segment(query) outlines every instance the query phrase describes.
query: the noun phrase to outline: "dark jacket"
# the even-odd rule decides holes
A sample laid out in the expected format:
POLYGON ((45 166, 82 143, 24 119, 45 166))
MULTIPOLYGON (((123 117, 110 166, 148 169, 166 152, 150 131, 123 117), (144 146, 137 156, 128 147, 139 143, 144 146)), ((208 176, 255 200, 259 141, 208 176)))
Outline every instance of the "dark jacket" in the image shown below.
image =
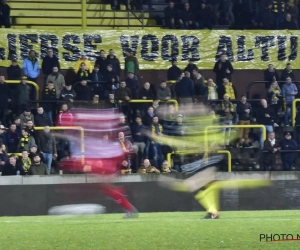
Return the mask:
POLYGON ((98 73, 94 71, 90 74, 90 80, 95 82, 100 81, 104 81, 104 77, 101 73, 99 69, 98 73))
POLYGON ((17 66, 10 65, 7 69, 8 80, 20 80, 21 74, 21 69, 19 65, 15 65, 17 66))
POLYGON ((263 108, 265 107, 260 106, 257 110, 256 108, 256 116, 257 122, 258 124, 267 125, 273 125, 273 124, 275 120, 275 114, 273 109, 269 107, 263 108), (271 117, 267 117, 264 115, 268 114, 271 117))
POLYGON ((281 151, 281 156, 283 160, 291 162, 294 161, 296 154, 295 152, 287 152, 285 153, 282 151, 287 150, 297 150, 297 143, 292 139, 288 140, 284 138, 280 143, 281 151))
POLYGON ((38 138, 38 146, 41 151, 41 152, 45 153, 56 154, 57 152, 56 145, 56 141, 54 136, 50 133, 41 132, 38 138))
POLYGON ((37 113, 34 118, 34 122, 35 126, 40 127, 49 126, 50 124, 50 122, 48 117, 45 113, 45 112, 42 114, 37 113))
POLYGON ((179 78, 181 74, 181 70, 180 68, 176 66, 174 66, 170 67, 167 71, 167 79, 170 80, 176 80, 176 82, 179 78))
POLYGON ((106 58, 103 58, 99 56, 99 57, 96 58, 95 65, 99 65, 99 71, 100 71, 102 75, 106 75, 105 74, 107 70, 107 68, 108 62, 106 58))
POLYGON ((131 130, 132 134, 133 142, 145 142, 145 138, 146 139, 143 133, 147 128, 144 124, 139 125, 136 123, 131 126, 131 130), (141 135, 137 135, 137 133, 141 133, 141 135))
POLYGON ((194 95, 194 86, 193 82, 190 78, 186 77, 183 77, 180 81, 176 83, 175 88, 176 94, 178 99, 179 98, 192 98, 194 95))
POLYGON ((184 71, 186 71, 190 72, 190 75, 193 76, 193 70, 198 70, 198 69, 197 65, 193 64, 189 64, 185 67, 184 71))
POLYGON ((30 101, 31 100, 35 100, 35 97, 34 92, 31 85, 27 84, 23 84, 21 83, 17 85, 15 93, 16 99, 15 97, 16 104, 21 105, 23 104, 28 105, 28 104, 30 101))
POLYGON ((273 153, 273 149, 277 148, 278 149, 280 148, 280 144, 275 141, 275 143, 272 147, 270 140, 269 142, 269 139, 266 139, 264 142, 264 151, 268 151, 263 154, 264 160, 264 164, 268 165, 272 165, 270 166, 275 167, 276 161, 276 153, 273 153))
POLYGON ((90 74, 89 70, 82 70, 80 68, 76 75, 76 80, 79 81, 86 80, 90 80, 91 76, 90 78, 90 74))
POLYGON ((61 91, 61 95, 60 99, 64 101, 69 101, 71 99, 75 100, 76 98, 76 94, 75 90, 71 89, 72 90, 68 90, 65 88, 61 91))
POLYGON ((216 81, 218 85, 219 85, 223 83, 223 78, 227 77, 229 80, 230 83, 231 81, 231 76, 234 70, 230 61, 228 60, 227 60, 224 62, 223 62, 220 60, 219 60, 215 63, 213 71, 216 73, 216 81), (231 72, 229 73, 226 72, 227 69, 231 72))
POLYGON ((54 54, 52 58, 47 55, 48 56, 45 56, 42 62, 42 70, 44 74, 44 75, 48 75, 52 73, 54 65, 55 66, 57 66, 60 70, 60 64, 58 59, 54 54))
POLYGON ((121 70, 120 62, 118 58, 115 56, 111 58, 108 54, 107 59, 107 64, 111 64, 114 72, 119 76, 120 76, 121 70))
MULTIPOLYGON (((139 98, 142 99, 144 98, 142 97, 146 97, 148 101, 149 100, 153 100, 155 96, 152 90, 151 89, 151 88, 147 90, 145 88, 141 88, 139 92, 139 98)), ((151 104, 150 102, 148 106, 151 104)))
POLYGON ((273 12, 269 8, 265 8, 259 13, 257 21, 260 25, 261 24, 263 29, 273 29, 274 27, 275 20, 275 16, 273 12))
POLYGON ((244 105, 240 100, 239 102, 237 102, 236 112, 239 116, 239 120, 244 120, 242 121, 249 120, 250 120, 251 116, 252 108, 250 104, 246 102, 244 105), (250 113, 245 112, 246 109, 250 109, 250 113))
POLYGON ((92 100, 93 94, 92 90, 87 86, 84 86, 80 83, 75 86, 75 90, 77 98, 77 100, 85 101, 89 101, 92 100))
POLYGON ((170 8, 169 6, 164 9, 164 14, 165 20, 176 19, 178 16, 178 11, 174 8, 170 8))
POLYGON ((280 80, 282 81, 286 81, 286 78, 289 77, 290 77, 293 82, 295 79, 294 73, 293 70, 287 71, 286 67, 282 72, 280 80))
POLYGON ((132 96, 132 98, 136 98, 137 97, 137 93, 139 86, 138 81, 134 78, 132 79, 128 77, 125 79, 126 85, 126 87, 130 89, 132 96))
POLYGON ((153 117, 155 115, 156 115, 154 112, 153 116, 152 116, 148 114, 150 113, 146 112, 143 118, 143 124, 147 127, 149 128, 152 123, 153 117))
POLYGON ((14 166, 8 163, 4 165, 2 172, 2 175, 5 176, 9 176, 16 175, 18 170, 19 172, 20 170, 20 175, 22 171, 22 168, 18 162, 18 160, 15 166, 14 166))
POLYGON ((264 71, 264 81, 267 81, 267 83, 265 83, 265 88, 268 89, 273 81, 274 76, 278 82, 279 79, 279 76, 275 68, 274 71, 270 72, 268 69, 264 71))
POLYGON ((54 111, 54 110, 56 106, 56 91, 54 87, 52 90, 47 89, 49 88, 47 87, 46 86, 42 94, 42 100, 45 101, 51 101, 53 102, 48 102, 42 103, 42 106, 45 112, 54 111))
POLYGON ((4 144, 7 145, 7 138, 6 133, 2 133, 1 135, 0 133, 0 144, 4 144))
POLYGON ((183 9, 185 10, 181 10, 180 15, 179 15, 181 20, 184 22, 193 21, 194 21, 195 18, 194 17, 193 11, 190 8, 189 10, 183 9))
POLYGON ((0 11, 2 12, 3 16, 10 16, 10 6, 7 4, 0 3, 0 11))
POLYGON ((0 84, 0 108, 3 109, 7 109, 9 105, 8 99, 11 99, 11 95, 9 87, 6 83, 2 83, 4 84, 0 84))
POLYGON ((125 101, 125 96, 128 96, 131 100, 132 95, 131 90, 128 88, 127 87, 123 88, 119 87, 121 88, 118 88, 115 92, 115 96, 116 100, 121 100, 125 101))
POLYGON ((119 78, 115 72, 113 71, 106 71, 105 75, 104 76, 104 80, 105 80, 107 84, 105 84, 105 88, 109 90, 111 90, 111 86, 115 83, 118 83, 119 82, 119 78), (112 82, 113 77, 115 80, 115 82, 112 82))
POLYGON ((297 28, 296 24, 293 20, 289 21, 285 20, 284 21, 280 23, 279 29, 284 29, 293 30, 297 30, 297 28))
POLYGON ((6 134, 7 150, 8 152, 12 153, 16 153, 18 149, 18 146, 20 141, 21 135, 19 131, 17 130, 14 132, 13 132, 9 129, 6 134))
POLYGON ((196 13, 196 17, 195 17, 197 21, 204 22, 206 22, 211 23, 212 19, 212 15, 211 10, 210 8, 206 6, 204 9, 200 8, 199 7, 196 13))
POLYGON ((197 96, 205 96, 207 92, 207 87, 204 82, 204 77, 202 76, 198 79, 194 78, 194 82, 195 94, 197 96))
POLYGON ((33 166, 32 164, 30 171, 31 169, 30 174, 33 175, 45 175, 46 173, 47 166, 44 163, 40 162, 40 164, 33 163, 33 166))

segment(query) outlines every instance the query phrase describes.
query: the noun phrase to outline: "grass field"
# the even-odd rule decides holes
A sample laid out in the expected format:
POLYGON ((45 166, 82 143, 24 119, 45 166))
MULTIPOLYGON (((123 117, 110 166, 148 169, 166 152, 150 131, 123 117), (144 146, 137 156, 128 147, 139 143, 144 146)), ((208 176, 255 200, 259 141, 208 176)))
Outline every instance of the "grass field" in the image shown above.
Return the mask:
POLYGON ((81 250, 91 249, 96 250, 100 249, 106 250, 110 249, 127 250, 153 250, 157 249, 180 250, 202 249, 206 250, 223 249, 237 249, 241 250, 248 249, 300 249, 300 241, 270 242, 260 242, 260 234, 292 234, 296 237, 300 230, 299 211, 255 211, 225 212, 221 213, 221 218, 217 220, 205 220, 201 218, 206 214, 202 212, 142 213, 139 218, 123 220, 121 214, 109 214, 93 216, 46 216, 24 217, 0 217, 0 249, 7 250, 52 250, 56 249, 81 250))

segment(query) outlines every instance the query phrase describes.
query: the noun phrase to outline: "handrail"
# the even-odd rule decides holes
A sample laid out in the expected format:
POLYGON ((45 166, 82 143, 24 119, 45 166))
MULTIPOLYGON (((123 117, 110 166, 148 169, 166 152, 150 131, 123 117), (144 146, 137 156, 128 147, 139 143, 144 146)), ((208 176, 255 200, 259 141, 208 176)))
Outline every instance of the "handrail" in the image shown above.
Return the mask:
MULTIPOLYGON (((231 152, 227 150, 219 150, 215 152, 211 152, 214 153, 223 154, 227 154, 228 166, 228 172, 232 172, 232 161, 231 163, 232 159, 231 152)), ((169 153, 168 152, 167 157, 168 164, 171 168, 171 156, 175 154, 176 154, 189 154, 186 152, 184 151, 177 151, 169 153)), ((191 153, 188 153, 190 154, 195 154, 195 152, 191 153)), ((202 153, 200 152, 199 152, 197 153, 202 153)), ((204 151, 203 153, 205 153, 204 151)))
POLYGON ((295 126, 295 122, 297 121, 295 121, 296 115, 296 103, 299 102, 300 102, 300 101, 299 97, 298 99, 294 99, 292 105, 292 122, 293 126, 295 126))
POLYGON ((86 29, 87 27, 87 9, 86 0, 81 0, 81 13, 82 25, 82 29, 86 29))
MULTIPOLYGON (((39 100, 40 98, 40 89, 38 85, 36 83, 32 81, 27 81, 27 83, 34 86, 36 90, 36 99, 39 100)), ((12 84, 20 84, 21 80, 5 80, 5 83, 12 84)))
MULTIPOLYGON (((84 137, 84 131, 83 127, 79 126, 58 126, 56 127, 50 127, 50 130, 78 130, 80 131, 81 145, 81 154, 82 152, 81 159, 83 165, 85 163, 85 159, 84 152, 85 154, 84 137)), ((44 127, 36 127, 34 128, 37 132, 37 130, 44 130, 44 127)))
MULTIPOLYGON (((123 103, 129 102, 134 103, 151 103, 154 101, 152 100, 138 99, 134 99, 132 100, 126 101, 118 100, 118 102, 123 103)), ((175 109, 177 112, 178 110, 178 104, 177 100, 173 99, 168 99, 170 100, 164 101, 159 100, 159 102, 168 103, 174 103, 175 109)))

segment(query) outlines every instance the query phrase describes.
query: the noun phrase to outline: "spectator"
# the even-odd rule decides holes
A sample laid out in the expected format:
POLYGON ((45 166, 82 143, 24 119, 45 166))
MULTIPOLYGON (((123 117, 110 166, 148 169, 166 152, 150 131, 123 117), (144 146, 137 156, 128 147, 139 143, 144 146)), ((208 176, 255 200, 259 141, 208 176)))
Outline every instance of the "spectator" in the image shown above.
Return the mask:
POLYGON ((188 60, 190 61, 189 62, 188 64, 185 68, 184 71, 186 72, 187 70, 190 74, 190 76, 193 76, 193 71, 195 71, 193 70, 198 71, 198 68, 196 64, 193 63, 196 61, 196 60, 192 58, 188 60))
POLYGON ((25 127, 27 123, 27 121, 32 120, 34 120, 34 116, 31 112, 31 109, 30 108, 26 108, 22 114, 21 114, 19 118, 20 118, 21 125, 21 129, 25 127))
POLYGON ((162 164, 162 168, 161 172, 164 173, 170 173, 171 171, 170 167, 169 166, 167 161, 164 161, 162 164))
POLYGON ((7 72, 8 80, 20 80, 21 76, 21 69, 16 59, 13 59, 10 66, 7 68, 7 72))
MULTIPOLYGON (((183 123, 183 115, 181 114, 177 114, 175 119, 177 119, 171 124, 172 125, 168 127, 170 128, 168 128, 170 132, 168 133, 171 135, 177 136, 181 136, 185 134, 185 127, 183 123)), ((165 132, 165 127, 164 130, 165 132)))
POLYGON ((36 53, 34 50, 30 50, 29 53, 29 57, 23 60, 23 71, 28 80, 37 83, 37 81, 40 71, 39 64, 36 53))
POLYGON ((235 19, 234 15, 232 11, 233 9, 233 0, 224 0, 223 3, 223 8, 225 16, 225 23, 230 26, 234 24, 235 20, 235 19))
POLYGON ((99 65, 100 69, 100 71, 103 76, 106 75, 107 68, 108 62, 106 55, 105 57, 105 52, 104 50, 100 50, 100 53, 99 51, 100 56, 96 58, 95 65, 99 65))
POLYGON ((297 29, 296 23, 292 20, 291 14, 287 13, 286 16, 285 20, 282 21, 279 26, 279 30, 280 29, 294 30, 298 30, 297 29))
POLYGON ((292 166, 293 162, 294 163, 296 155, 296 152, 285 152, 283 151, 292 150, 297 150, 297 144, 292 138, 291 134, 288 132, 286 133, 285 134, 284 139, 280 141, 281 154, 281 158, 283 165, 283 169, 284 171, 288 171, 291 170, 292 166))
MULTIPOLYGON (((201 29, 207 28, 211 30, 212 28, 212 22, 213 16, 210 8, 206 6, 205 2, 203 0, 200 6, 200 7, 196 13, 196 21, 198 22, 200 30, 201 29)), ((230 17, 233 17, 233 21, 234 19, 234 17, 231 11, 231 14, 229 11, 224 13, 227 15, 230 15, 230 17), (231 15, 232 14, 232 16, 231 15)))
POLYGON ((28 77, 24 76, 21 81, 20 84, 17 85, 15 92, 15 103, 17 107, 17 111, 16 114, 19 115, 23 112, 24 108, 29 104, 31 100, 35 100, 35 93, 31 85, 27 84, 27 78, 28 77))
POLYGON ((275 18, 275 29, 279 29, 280 23, 283 21, 284 17, 285 10, 286 6, 285 0, 273 0, 272 10, 274 14, 275 18))
MULTIPOLYGON (((270 106, 269 108, 267 104, 267 101, 264 99, 261 100, 261 105, 257 110, 256 119, 257 117, 257 123, 265 126, 267 133, 273 132, 273 125, 275 121, 275 115, 273 110, 270 106)), ((262 136, 262 130, 261 128, 260 135, 260 146, 262 150, 264 146, 264 139, 262 136)))
MULTIPOLYGON (((137 145, 131 145, 133 144, 129 141, 131 140, 126 139, 123 132, 119 132, 118 135, 118 141, 119 141, 122 148, 124 152, 127 157, 127 161, 131 162, 130 161, 132 157, 132 155, 136 155, 138 151, 138 149, 137 145)), ((135 173, 137 170, 137 162, 135 165, 134 163, 132 168, 134 171, 135 173)), ((137 159, 136 159, 137 161, 139 160, 137 159)))
POLYGON ((85 63, 81 63, 80 68, 77 73, 77 80, 78 82, 82 80, 90 80, 90 73, 88 68, 87 67, 85 63))
POLYGON ((150 163, 149 159, 145 159, 143 162, 143 164, 138 171, 138 173, 142 174, 143 173, 154 173, 158 174, 161 172, 155 167, 150 165, 152 164, 150 163))
POLYGON ((270 1, 269 0, 266 4, 265 8, 261 10, 261 11, 257 17, 257 22, 260 28, 267 30, 271 30, 274 29, 275 23, 275 16, 272 10, 273 6, 272 2, 270 1))
POLYGON ((216 83, 218 87, 218 93, 219 97, 222 97, 223 95, 224 90, 223 85, 223 80, 225 77, 230 81, 231 81, 231 77, 233 73, 234 70, 230 61, 226 59, 226 54, 222 53, 224 54, 221 54, 220 59, 215 63, 213 71, 216 73, 216 83))
POLYGON ((147 127, 144 125, 143 125, 141 116, 136 116, 135 122, 136 123, 131 126, 131 130, 133 139, 133 145, 135 145, 137 147, 138 151, 137 150, 138 156, 138 160, 139 158, 138 165, 140 166, 143 158, 147 158, 145 156, 145 151, 146 143, 145 145, 146 139, 143 133, 146 131, 147 127))
MULTIPOLYGON (((243 95, 237 105, 236 111, 239 117, 239 125, 250 125, 250 116, 252 111, 252 107, 251 106, 247 101, 247 100, 246 96, 243 95)), ((243 143, 244 145, 244 147, 250 147, 249 140, 249 128, 241 128, 239 131, 239 147, 243 147, 243 143)))
MULTIPOLYGON (((42 64, 42 69, 44 76, 44 84, 46 85, 49 81, 50 80, 54 82, 53 79, 48 79, 48 76, 54 72, 58 72, 58 71, 60 68, 60 64, 58 59, 55 54, 54 56, 53 50, 52 48, 48 48, 47 50, 47 54, 44 58, 42 64), (56 71, 53 70, 55 66, 56 70, 57 69, 56 71)), ((56 78, 59 78, 57 77, 59 76, 55 75, 56 78)))
POLYGON ((47 174, 50 175, 51 173, 51 171, 52 159, 57 157, 56 142, 55 137, 51 134, 49 126, 45 126, 44 129, 44 131, 40 134, 38 142, 39 147, 46 161, 47 165, 47 174))
POLYGON ((290 121, 289 121, 291 113, 292 113, 292 104, 294 100, 296 95, 298 94, 298 90, 296 86, 292 81, 290 77, 287 77, 286 79, 286 83, 283 85, 282 90, 282 95, 284 99, 283 99, 286 105, 285 118, 285 125, 288 126, 289 126, 290 121))
POLYGON ((17 128, 16 124, 11 124, 9 129, 6 134, 6 139, 8 151, 10 153, 14 153, 18 152, 18 146, 20 141, 21 135, 17 129, 17 128))
POLYGON ((50 124, 48 125, 53 126, 53 116, 56 109, 56 90, 54 87, 54 83, 52 82, 48 82, 48 84, 45 88, 42 94, 42 100, 47 102, 42 103, 42 105, 44 109, 46 115, 48 116, 50 124))
POLYGON ((9 28, 11 27, 10 20, 10 7, 7 3, 7 0, 1 0, 0 7, 0 27, 1 29, 3 25, 5 28, 9 28))
POLYGON ((220 0, 208 0, 207 2, 212 11, 213 16, 214 24, 217 25, 220 23, 218 22, 219 16, 219 10, 220 0))
POLYGON ((143 124, 145 124, 145 126, 150 127, 150 126, 152 123, 153 117, 155 116, 154 109, 152 106, 150 106, 145 114, 144 118, 143 119, 143 124))
POLYGON ((45 175, 47 171, 47 167, 41 160, 41 158, 39 154, 37 154, 33 156, 31 168, 31 174, 34 175, 45 175))
POLYGON ((224 94, 228 94, 231 100, 237 99, 236 98, 236 92, 235 88, 232 83, 233 82, 229 82, 229 79, 225 77, 223 80, 223 84, 224 94))
POLYGON ((204 82, 205 81, 204 77, 203 77, 198 69, 195 69, 192 71, 194 84, 195 90, 195 94, 199 102, 203 102, 205 100, 205 96, 207 91, 207 88, 204 82))
POLYGON ((165 26, 170 29, 175 29, 176 21, 178 17, 178 13, 176 9, 174 7, 174 2, 172 1, 170 1, 168 5, 169 6, 164 9, 164 14, 165 26))
POLYGON ((268 90, 270 86, 273 81, 277 81, 279 80, 279 76, 276 70, 273 65, 274 64, 269 64, 267 69, 265 70, 264 75, 264 80, 268 83, 265 83, 265 89, 268 90))
POLYGON ((269 152, 264 152, 263 159, 264 164, 263 165, 263 169, 264 171, 268 171, 270 169, 271 171, 275 170, 276 166, 276 156, 280 149, 280 147, 279 143, 277 143, 275 138, 275 134, 274 132, 270 132, 268 133, 268 137, 264 142, 264 148, 263 146, 264 151, 268 151, 269 152))
MULTIPOLYGON (((164 115, 165 109, 164 107, 160 105, 160 103, 158 99, 154 99, 152 104, 153 110, 154 108, 154 113, 160 118, 164 115)), ((151 122, 149 123, 152 123, 152 119, 151 117, 151 122)))
POLYGON ((93 96, 92 90, 88 87, 87 82, 86 80, 82 80, 80 83, 75 86, 75 89, 77 100, 84 101, 91 101, 93 96))
POLYGON ((132 169, 131 169, 128 161, 127 160, 123 160, 121 164, 121 174, 128 174, 132 172, 132 169))
POLYGON ((178 101, 179 99, 180 104, 184 104, 191 103, 193 102, 194 90, 194 86, 193 82, 190 78, 190 73, 186 71, 184 74, 184 75, 180 81, 176 83, 175 90, 178 101))
POLYGON ((109 50, 109 55, 107 57, 107 64, 113 65, 112 66, 112 67, 115 73, 116 73, 119 78, 121 73, 121 68, 119 59, 114 55, 114 50, 112 49, 109 50))
POLYGON ((167 86, 166 81, 162 81, 159 88, 158 87, 157 94, 157 98, 161 101, 166 101, 170 99, 171 99, 171 92, 169 88, 167 86))
POLYGON ((281 76, 280 81, 285 81, 287 77, 290 77, 292 80, 293 81, 295 80, 294 71, 293 73, 292 65, 289 63, 287 63, 286 67, 282 72, 281 76))
POLYGON ((1 171, 5 165, 6 163, 7 165, 8 161, 9 158, 5 151, 3 150, 2 145, 1 143, 0 146, 0 172, 3 172, 1 171))
MULTIPOLYGON (((143 88, 140 89, 139 94, 139 99, 148 100, 153 100, 154 98, 154 94, 151 88, 150 89, 150 84, 149 82, 145 82, 143 88)), ((140 110, 142 115, 144 116, 144 115, 147 111, 147 109, 149 105, 149 103, 141 103, 140 106, 139 110, 140 110)))
POLYGON ((135 77, 134 73, 130 72, 129 72, 126 79, 125 78, 126 85, 130 90, 132 95, 132 99, 135 99, 137 96, 137 94, 139 86, 137 79, 137 77, 135 77))
MULTIPOLYGON (((277 120, 276 118, 278 115, 279 110, 282 105, 282 93, 277 81, 274 81, 271 85, 268 92, 268 102, 273 110, 276 117, 275 117, 275 121, 278 122, 278 118, 277 120)), ((278 124, 277 124, 273 126, 278 126, 278 124)))
POLYGON ((172 60, 172 66, 168 69, 167 73, 167 77, 168 81, 177 81, 181 75, 181 71, 179 67, 177 66, 177 62, 176 60, 172 60))
POLYGON ((38 107, 37 110, 37 115, 36 113, 34 121, 36 126, 38 127, 42 127, 49 126, 50 122, 48 117, 45 113, 43 107, 38 107))
POLYGON ((35 131, 34 124, 32 120, 28 120, 26 124, 26 128, 28 131, 29 135, 34 137, 35 139, 35 131))
POLYGON ((177 116, 178 113, 177 113, 173 104, 169 104, 167 109, 165 109, 165 113, 162 120, 159 118, 161 123, 163 126, 163 128, 164 134, 169 135, 173 133, 174 127, 175 122, 176 124, 177 116))
POLYGON ((8 113, 9 105, 11 102, 11 93, 9 87, 5 82, 5 80, 4 76, 0 76, 0 120, 1 124, 6 126, 7 125, 6 120, 6 116, 8 113))
POLYGON ((4 145, 2 144, 6 145, 7 143, 6 132, 7 128, 2 125, 0 125, 0 145, 4 145))
POLYGON ((299 1, 297 0, 290 0, 292 1, 288 1, 286 7, 286 13, 290 13, 293 21, 295 22, 297 29, 299 29, 298 21, 299 15, 299 1))
POLYGON ((107 92, 109 92, 118 88, 119 86, 119 77, 115 72, 111 64, 108 64, 107 67, 106 72, 104 76, 104 80, 106 81, 106 85, 105 88, 107 92))
POLYGON ((184 9, 180 12, 179 18, 179 22, 181 29, 195 29, 199 28, 199 24, 195 21, 195 17, 193 12, 190 8, 189 2, 188 4, 187 1, 184 5, 184 9))
POLYGON ((122 101, 121 105, 121 109, 124 114, 129 118, 130 112, 130 106, 128 102, 131 100, 132 96, 131 90, 127 87, 126 88, 126 83, 125 81, 121 81, 120 83, 120 87, 115 91, 115 97, 117 101, 122 101))
POLYGON ((17 156, 15 154, 11 154, 9 157, 9 161, 8 163, 4 165, 2 172, 3 177, 4 176, 8 176, 17 175, 17 173, 21 174, 20 173, 22 169, 22 167, 18 161, 17 163, 17 156))
POLYGON ((99 65, 95 65, 93 71, 90 76, 90 79, 93 83, 90 84, 91 88, 93 92, 93 93, 97 94, 102 97, 100 98, 105 98, 104 87, 105 87, 104 82, 105 81, 104 77, 101 73, 99 69, 99 65))
POLYGON ((207 90, 205 94, 206 94, 207 98, 207 100, 217 100, 219 99, 218 95, 218 91, 217 90, 218 86, 213 82, 213 79, 209 78, 207 81, 207 90))
MULTIPOLYGON (((151 142, 152 146, 153 158, 153 162, 155 166, 161 166, 161 164, 164 160, 164 157, 162 153, 162 146, 161 144, 154 141, 151 142)), ((153 116, 152 120, 151 131, 151 135, 154 136, 163 136, 163 128, 161 124, 159 123, 159 119, 157 116, 153 116)))
POLYGON ((63 75, 59 72, 59 70, 58 66, 54 66, 51 73, 49 74, 47 78, 46 83, 47 85, 50 81, 51 82, 54 84, 54 88, 56 92, 56 99, 59 99, 60 97, 61 92, 63 89, 65 85, 65 79, 63 75))
POLYGON ((125 63, 125 75, 128 75, 129 73, 133 73, 136 77, 139 73, 139 65, 138 60, 133 54, 131 49, 129 48, 125 50, 125 56, 126 54, 125 63))
POLYGON ((86 68, 89 72, 90 73, 91 73, 93 69, 92 68, 91 62, 87 59, 86 54, 87 53, 81 53, 81 58, 77 61, 74 69, 76 73, 80 70, 82 63, 84 63, 86 67, 86 68))
POLYGON ((13 123, 16 124, 16 129, 17 131, 20 135, 21 136, 22 127, 21 124, 21 119, 19 117, 15 117, 13 123))
MULTIPOLYGON (((227 94, 225 94, 223 98, 223 100, 220 105, 220 109, 221 125, 229 126, 233 124, 232 123, 235 111, 234 105, 230 101, 230 96, 227 94)), ((225 146, 229 146, 230 142, 230 138, 231 128, 223 128, 222 130, 224 138, 224 144, 225 146)))
POLYGON ((60 99, 67 102, 71 102, 72 104, 76 98, 76 92, 72 89, 72 85, 70 84, 66 84, 66 85, 63 89, 60 96, 60 99))
POLYGON ((32 162, 30 158, 29 159, 28 151, 24 150, 22 152, 22 156, 20 160, 19 160, 21 168, 20 174, 23 175, 27 175, 31 174, 31 168, 32 162))

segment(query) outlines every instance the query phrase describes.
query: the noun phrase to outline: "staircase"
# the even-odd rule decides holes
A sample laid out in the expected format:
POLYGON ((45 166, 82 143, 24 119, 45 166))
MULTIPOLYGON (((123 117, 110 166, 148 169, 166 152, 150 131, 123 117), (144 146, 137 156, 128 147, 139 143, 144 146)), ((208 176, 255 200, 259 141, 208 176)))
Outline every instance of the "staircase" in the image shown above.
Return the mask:
POLYGON ((11 8, 11 20, 12 28, 19 29, 29 28, 36 29, 60 28, 65 29, 75 28, 92 29, 140 29, 144 27, 157 27, 155 19, 149 18, 149 12, 135 11, 131 12, 125 11, 125 6, 121 6, 121 10, 114 12, 109 4, 101 4, 99 0, 96 3, 95 0, 87 0, 87 2, 80 0, 37 0, 33 1, 29 0, 13 0, 8 3, 11 8))

